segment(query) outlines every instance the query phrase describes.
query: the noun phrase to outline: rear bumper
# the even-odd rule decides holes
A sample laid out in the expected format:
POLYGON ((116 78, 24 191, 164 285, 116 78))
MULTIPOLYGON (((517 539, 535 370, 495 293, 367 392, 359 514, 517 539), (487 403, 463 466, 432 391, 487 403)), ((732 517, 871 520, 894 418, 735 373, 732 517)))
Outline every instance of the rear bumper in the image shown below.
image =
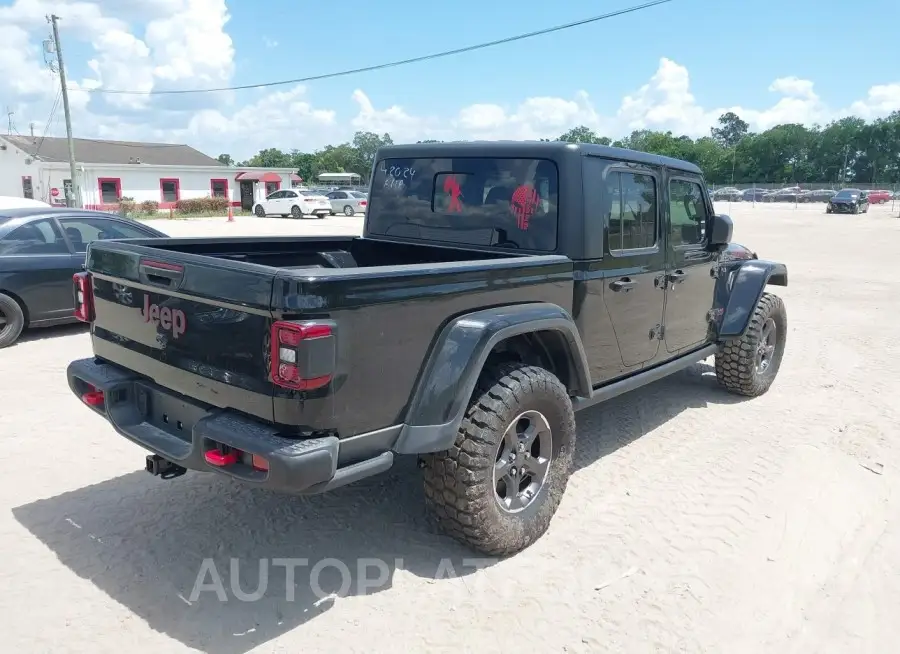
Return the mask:
POLYGON ((235 412, 206 406, 168 390, 113 364, 97 362, 94 358, 71 362, 67 369, 69 388, 80 398, 93 388, 104 393, 102 402, 88 406, 108 420, 119 434, 158 455, 189 470, 217 472, 257 486, 281 492, 308 494, 324 492, 387 470, 393 464, 393 452, 385 451, 341 467, 341 440, 333 436, 299 440, 282 437, 272 426, 235 412), (207 463, 204 453, 220 444, 263 458, 268 462, 268 471, 257 470, 243 461, 221 467, 207 463))

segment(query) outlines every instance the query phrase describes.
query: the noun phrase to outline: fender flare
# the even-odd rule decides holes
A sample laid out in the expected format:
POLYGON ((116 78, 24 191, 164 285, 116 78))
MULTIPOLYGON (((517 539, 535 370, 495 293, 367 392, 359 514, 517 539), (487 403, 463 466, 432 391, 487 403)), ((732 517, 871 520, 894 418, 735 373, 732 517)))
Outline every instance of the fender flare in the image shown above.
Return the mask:
POLYGON ((735 267, 725 271, 722 280, 723 291, 727 299, 720 306, 724 305, 724 310, 718 332, 719 339, 726 340, 741 338, 748 328, 754 311, 764 292, 767 285, 788 286, 788 268, 782 263, 763 260, 745 260, 735 267))
POLYGON ((437 338, 415 387, 401 432, 393 448, 398 454, 417 454, 442 451, 452 446, 478 379, 490 353, 497 344, 511 337, 543 331, 557 331, 564 337, 571 372, 570 393, 580 397, 590 397, 591 384, 585 351, 575 323, 570 314, 560 306, 549 303, 530 303, 482 310, 455 318, 444 327, 437 338))

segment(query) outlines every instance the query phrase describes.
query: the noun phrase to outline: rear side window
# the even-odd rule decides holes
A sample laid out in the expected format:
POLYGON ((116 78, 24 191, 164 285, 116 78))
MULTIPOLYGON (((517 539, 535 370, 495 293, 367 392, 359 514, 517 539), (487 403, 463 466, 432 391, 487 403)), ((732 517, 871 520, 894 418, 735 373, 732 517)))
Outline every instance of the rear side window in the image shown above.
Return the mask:
POLYGON ((76 252, 85 252, 88 244, 96 240, 135 238, 148 238, 148 234, 136 228, 118 221, 95 218, 79 218, 75 219, 65 219, 61 221, 64 229, 76 252))
POLYGON ((368 229, 373 233, 388 236, 476 246, 509 247, 550 252, 557 248, 559 170, 553 161, 542 159, 463 157, 459 158, 384 160, 377 163, 368 202, 368 229))
POLYGON ((11 232, 0 240, 0 255, 30 255, 69 254, 69 250, 59 230, 53 222, 45 219, 32 222, 21 226, 11 232))
POLYGON ((624 172, 612 172, 607 177, 607 192, 611 200, 608 227, 609 252, 647 248, 653 247, 657 240, 657 224, 658 209, 656 182, 652 176, 648 175, 624 172))

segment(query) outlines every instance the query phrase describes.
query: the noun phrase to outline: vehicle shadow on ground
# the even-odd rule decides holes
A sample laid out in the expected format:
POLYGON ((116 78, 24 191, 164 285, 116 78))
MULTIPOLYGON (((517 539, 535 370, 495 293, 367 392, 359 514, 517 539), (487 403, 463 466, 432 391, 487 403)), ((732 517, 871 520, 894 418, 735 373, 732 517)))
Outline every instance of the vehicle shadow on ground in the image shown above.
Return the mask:
POLYGON ((585 410, 577 414, 579 429, 575 460, 576 469, 585 468, 661 426, 688 409, 702 409, 711 404, 737 404, 749 398, 730 394, 720 387, 716 379, 714 366, 703 361, 688 368, 641 388, 585 410))
POLYGON ((16 344, 39 341, 48 339, 89 332, 89 327, 86 323, 78 322, 42 328, 25 329, 17 340, 16 344))
MULTIPOLYGON (((477 555, 436 531, 425 515, 421 480, 413 458, 403 458, 388 473, 326 494, 306 497, 291 497, 245 487, 213 475, 192 473, 171 481, 162 481, 140 471, 13 509, 14 517, 82 579, 88 580, 159 632, 200 651, 221 654, 242 654, 303 624, 342 602, 341 597, 373 594, 393 588, 407 573, 443 584, 497 562, 477 555), (295 564, 293 585, 287 582, 286 569, 295 564), (336 599, 323 599, 330 593, 338 594, 336 599)), ((582 469, 689 408, 738 400, 717 389, 707 366, 701 365, 586 411, 579 435, 577 466, 582 469), (640 428, 631 428, 626 416, 641 414, 640 428)))

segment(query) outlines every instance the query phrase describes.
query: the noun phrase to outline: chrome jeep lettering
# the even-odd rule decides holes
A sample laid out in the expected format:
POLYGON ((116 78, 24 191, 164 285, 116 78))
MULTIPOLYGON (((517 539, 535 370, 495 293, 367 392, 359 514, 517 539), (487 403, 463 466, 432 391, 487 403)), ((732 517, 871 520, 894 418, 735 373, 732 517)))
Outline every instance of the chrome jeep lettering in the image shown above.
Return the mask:
POLYGON ((156 304, 150 304, 149 295, 145 295, 143 307, 141 314, 144 322, 161 326, 163 330, 171 332, 174 340, 186 332, 186 317, 183 311, 179 309, 172 309, 168 307, 161 307, 156 304))

